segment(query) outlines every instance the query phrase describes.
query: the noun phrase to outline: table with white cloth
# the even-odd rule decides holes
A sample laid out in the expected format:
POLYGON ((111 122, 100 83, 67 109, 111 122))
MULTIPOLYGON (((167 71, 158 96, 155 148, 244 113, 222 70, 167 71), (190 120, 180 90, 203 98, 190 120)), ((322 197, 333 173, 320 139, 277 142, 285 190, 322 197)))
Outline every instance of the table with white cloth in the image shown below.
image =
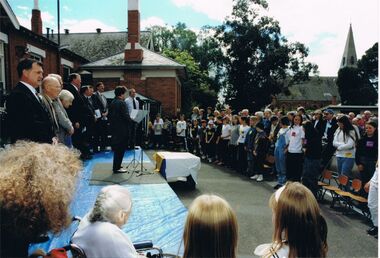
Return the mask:
POLYGON ((197 176, 201 166, 201 162, 200 158, 190 153, 186 152, 157 152, 154 157, 156 164, 156 171, 161 173, 161 174, 168 182, 179 181, 186 181, 182 179, 186 179, 189 183, 189 184, 195 188, 195 184, 197 183, 197 176))

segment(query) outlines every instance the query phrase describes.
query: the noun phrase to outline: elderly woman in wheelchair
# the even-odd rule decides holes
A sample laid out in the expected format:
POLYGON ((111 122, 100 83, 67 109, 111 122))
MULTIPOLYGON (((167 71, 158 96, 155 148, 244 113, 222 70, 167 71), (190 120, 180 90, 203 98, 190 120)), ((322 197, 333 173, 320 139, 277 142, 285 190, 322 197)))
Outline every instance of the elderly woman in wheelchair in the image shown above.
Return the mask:
POLYGON ((116 185, 112 185, 103 188, 97 197, 95 204, 91 212, 87 214, 80 224, 77 231, 72 238, 72 243, 80 247, 84 252, 87 257, 121 257, 125 258, 132 257, 137 257, 141 256, 137 252, 133 244, 129 238, 120 228, 128 221, 132 206, 132 202, 130 192, 124 187, 116 185))

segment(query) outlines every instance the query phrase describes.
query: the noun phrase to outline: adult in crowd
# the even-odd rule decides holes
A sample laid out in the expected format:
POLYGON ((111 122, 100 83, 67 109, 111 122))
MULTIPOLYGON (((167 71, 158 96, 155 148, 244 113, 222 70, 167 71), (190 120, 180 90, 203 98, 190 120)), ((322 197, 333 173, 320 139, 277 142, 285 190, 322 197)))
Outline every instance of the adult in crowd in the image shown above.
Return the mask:
POLYGON ((317 109, 319 110, 315 110, 314 115, 312 119, 313 126, 316 130, 321 138, 324 136, 324 132, 326 127, 326 122, 323 118, 323 114, 321 110, 317 109))
POLYGON ((321 173, 320 168, 321 157, 322 145, 321 138, 318 132, 314 127, 312 121, 307 121, 303 123, 303 128, 305 133, 304 148, 305 151, 302 178, 302 184, 309 188, 312 193, 317 197, 318 187, 318 179, 321 173))
POLYGON ((80 92, 81 95, 84 101, 84 105, 83 114, 84 118, 83 122, 86 129, 85 128, 84 135, 85 141, 93 152, 98 152, 95 148, 96 143, 95 142, 96 126, 96 121, 101 117, 99 109, 96 102, 94 100, 92 96, 93 96, 93 89, 92 85, 86 85, 81 87, 80 92))
POLYGON ((184 246, 184 258, 209 258, 207 257, 223 258, 227 257, 232 258, 236 258, 238 235, 238 225, 236 215, 226 200, 216 195, 201 195, 194 200, 189 209, 187 217, 183 236, 184 246))
MULTIPOLYGON (((129 91, 129 95, 125 100, 126 103, 130 117, 131 115, 132 110, 139 110, 140 108, 140 104, 136 97, 136 90, 133 88, 132 87, 129 91)), ((132 119, 129 125, 130 126, 129 131, 128 129, 129 134, 128 138, 129 142, 127 147, 131 149, 133 149, 135 146, 137 142, 136 139, 137 136, 138 124, 134 121, 132 119)))
POLYGON ((342 175, 342 174, 352 178, 351 172, 355 162, 356 142, 358 139, 357 133, 350 122, 347 116, 343 115, 337 119, 338 125, 339 126, 334 135, 333 145, 336 149, 337 164, 338 168, 338 173, 342 175))
POLYGON ((256 127, 255 127, 258 120, 259 119, 255 116, 251 116, 249 122, 250 127, 245 138, 244 147, 246 151, 247 163, 247 169, 245 173, 252 179, 256 180, 257 178, 255 174, 254 160, 255 158, 253 154, 256 135, 257 134, 256 127))
POLYGON ((54 107, 57 112, 57 116, 60 129, 59 130, 58 138, 59 142, 64 143, 67 147, 71 148, 72 146, 72 141, 71 136, 74 132, 74 128, 72 124, 66 111, 72 104, 74 99, 74 97, 72 93, 64 89, 59 93, 58 99, 59 99, 61 104, 59 104, 58 100, 57 102, 53 102, 54 107))
POLYGON ((52 123, 48 113, 43 106, 39 95, 36 90, 41 84, 43 77, 43 70, 42 63, 35 60, 28 59, 24 59, 17 65, 17 70, 20 80, 16 86, 13 89, 6 102, 7 118, 7 129, 10 135, 11 144, 19 140, 28 140, 43 143, 52 143, 55 136, 52 123))
POLYGON ((365 130, 366 130, 364 136, 358 141, 357 146, 357 151, 355 157, 357 166, 360 173, 361 180, 364 184, 368 182, 371 178, 375 170, 378 157, 378 133, 377 124, 371 121, 366 123, 365 130))
POLYGON ((374 226, 367 230, 367 233, 376 237, 377 239, 378 233, 378 169, 377 167, 370 181, 366 183, 364 187, 366 191, 366 192, 370 193, 368 195, 368 207, 370 211, 371 215, 371 219, 374 226))
POLYGON ((84 219, 80 224, 71 241, 75 244, 82 248, 87 257, 100 258, 106 258, 110 257, 115 258, 134 258, 138 257, 138 254, 127 234, 122 231, 121 227, 126 224, 130 215, 132 207, 132 200, 131 195, 126 187, 115 185, 104 187, 99 193, 92 210, 84 219))
POLYGON ((61 145, 42 144, 31 142, 20 141, 8 148, 1 150, 0 155, 0 162, 1 166, 0 175, 1 179, 0 184, 1 216, 0 225, 1 236, 0 257, 27 257, 29 244, 46 241, 46 237, 41 237, 49 232, 57 233, 70 224, 71 218, 69 211, 69 207, 75 189, 77 177, 81 168, 81 163, 76 153, 61 145))
POLYGON ((273 215, 274 230, 271 244, 264 244, 257 247, 254 254, 263 257, 288 257, 292 258, 299 257, 326 257, 328 248, 327 241, 327 225, 325 220, 321 213, 319 206, 311 191, 301 184, 297 182, 288 183, 276 191, 270 198, 269 204, 272 209, 273 215))
POLYGON ((98 150, 103 151, 105 150, 108 143, 108 117, 107 119, 108 113, 108 105, 107 100, 103 93, 105 88, 103 82, 98 82, 95 86, 95 90, 92 96, 94 102, 96 107, 99 109, 100 115, 96 122, 96 128, 95 132, 94 141, 95 152, 98 150))
POLYGON ((199 109, 198 107, 194 107, 192 111, 191 118, 190 116, 191 120, 192 121, 197 120, 201 120, 201 117, 199 113, 199 109))
POLYGON ((56 78, 51 76, 48 76, 43 79, 41 86, 41 101, 43 105, 49 116, 49 118, 52 122, 52 127, 55 137, 57 137, 57 141, 58 141, 59 129, 58 117, 56 109, 55 110, 53 102, 57 99, 60 92, 62 88, 60 83, 56 78))
POLYGON ((70 105, 66 110, 71 122, 72 122, 74 129, 74 133, 72 136, 72 142, 74 147, 81 151, 81 160, 87 160, 93 158, 91 157, 89 147, 86 141, 85 134, 86 127, 85 126, 85 103, 83 98, 80 93, 81 83, 81 76, 77 73, 70 74, 68 79, 69 83, 64 85, 64 89, 68 90, 74 97, 71 107, 70 105))
POLYGON ((129 113, 128 106, 125 101, 127 92, 127 89, 123 86, 117 86, 114 91, 115 95, 115 99, 111 103, 109 109, 109 115, 111 139, 111 147, 114 152, 113 163, 113 169, 112 167, 114 173, 124 173, 128 171, 121 166, 125 151, 127 147, 128 143, 129 131, 131 127, 130 125, 132 122, 129 113))
POLYGON ((321 163, 322 169, 326 168, 330 161, 336 150, 336 149, 333 144, 334 136, 335 131, 338 127, 336 118, 334 116, 334 111, 330 109, 326 109, 325 111, 324 109, 323 116, 325 121, 323 130, 322 143, 322 159, 321 163))
POLYGON ((306 113, 305 108, 301 106, 297 108, 297 114, 302 116, 303 121, 306 121, 311 120, 309 115, 307 114, 306 113))
POLYGON ((275 144, 275 154, 274 152, 275 159, 275 163, 277 174, 278 183, 277 184, 274 188, 274 189, 278 189, 284 185, 285 185, 286 181, 286 151, 287 141, 286 136, 287 132, 289 129, 289 121, 286 115, 280 119, 280 125, 281 127, 277 135, 277 140, 275 144))
POLYGON ((302 173, 303 167, 303 141, 305 137, 305 134, 302 127, 302 123, 303 121, 302 116, 298 114, 294 116, 292 124, 287 132, 287 136, 286 134, 288 144, 286 150, 286 174, 287 180, 294 181, 300 181, 302 173))

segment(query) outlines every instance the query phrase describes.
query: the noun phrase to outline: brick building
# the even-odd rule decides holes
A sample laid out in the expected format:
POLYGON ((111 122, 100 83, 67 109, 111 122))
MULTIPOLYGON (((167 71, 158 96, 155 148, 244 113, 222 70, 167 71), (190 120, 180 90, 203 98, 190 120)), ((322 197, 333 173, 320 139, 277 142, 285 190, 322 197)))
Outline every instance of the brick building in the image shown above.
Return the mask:
POLYGON ((181 79, 186 78, 186 73, 185 66, 144 47, 140 43, 140 23, 139 0, 128 0, 128 28, 127 43, 124 50, 114 55, 81 66, 82 70, 91 71, 94 83, 101 81, 106 85, 106 90, 114 89, 118 85, 124 85, 129 88, 134 87, 137 92, 147 97, 161 102, 163 115, 174 115, 181 110, 181 79))
POLYGON ((38 7, 38 0, 34 1, 34 6, 32 13, 31 25, 32 31, 20 25, 14 13, 6 0, 0 0, 1 7, 0 11, 0 88, 1 92, 8 93, 16 84, 19 80, 17 72, 17 65, 20 59, 27 57, 42 61, 44 68, 44 76, 50 73, 65 74, 78 70, 81 64, 88 63, 88 60, 67 49, 62 49, 58 44, 42 35, 42 27, 41 12, 38 7))

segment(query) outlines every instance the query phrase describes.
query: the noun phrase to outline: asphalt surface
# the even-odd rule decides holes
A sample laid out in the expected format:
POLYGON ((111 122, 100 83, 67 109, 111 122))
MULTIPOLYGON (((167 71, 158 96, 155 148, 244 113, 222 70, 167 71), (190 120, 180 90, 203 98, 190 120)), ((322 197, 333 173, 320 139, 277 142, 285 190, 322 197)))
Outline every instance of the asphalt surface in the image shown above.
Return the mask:
MULTIPOLYGON (((204 162, 202 162, 201 168, 198 174, 198 183, 195 190, 188 189, 184 183, 179 182, 169 184, 187 208, 197 196, 207 193, 213 193, 223 197, 228 201, 235 211, 237 215, 239 226, 238 253, 238 257, 252 257, 254 250, 259 244, 271 242, 273 228, 271 211, 268 205, 269 198, 274 191, 273 186, 277 183, 273 181, 257 182, 239 174, 233 170, 204 162)), ((329 246, 328 257, 378 257, 378 240, 371 236, 367 235, 366 231, 370 225, 369 221, 362 215, 357 213, 347 215, 342 213, 341 208, 334 209, 330 208, 330 202, 327 200, 319 204, 326 219, 328 226, 328 244, 329 246)), ((147 151, 148 156, 152 159, 153 151, 147 151)))

